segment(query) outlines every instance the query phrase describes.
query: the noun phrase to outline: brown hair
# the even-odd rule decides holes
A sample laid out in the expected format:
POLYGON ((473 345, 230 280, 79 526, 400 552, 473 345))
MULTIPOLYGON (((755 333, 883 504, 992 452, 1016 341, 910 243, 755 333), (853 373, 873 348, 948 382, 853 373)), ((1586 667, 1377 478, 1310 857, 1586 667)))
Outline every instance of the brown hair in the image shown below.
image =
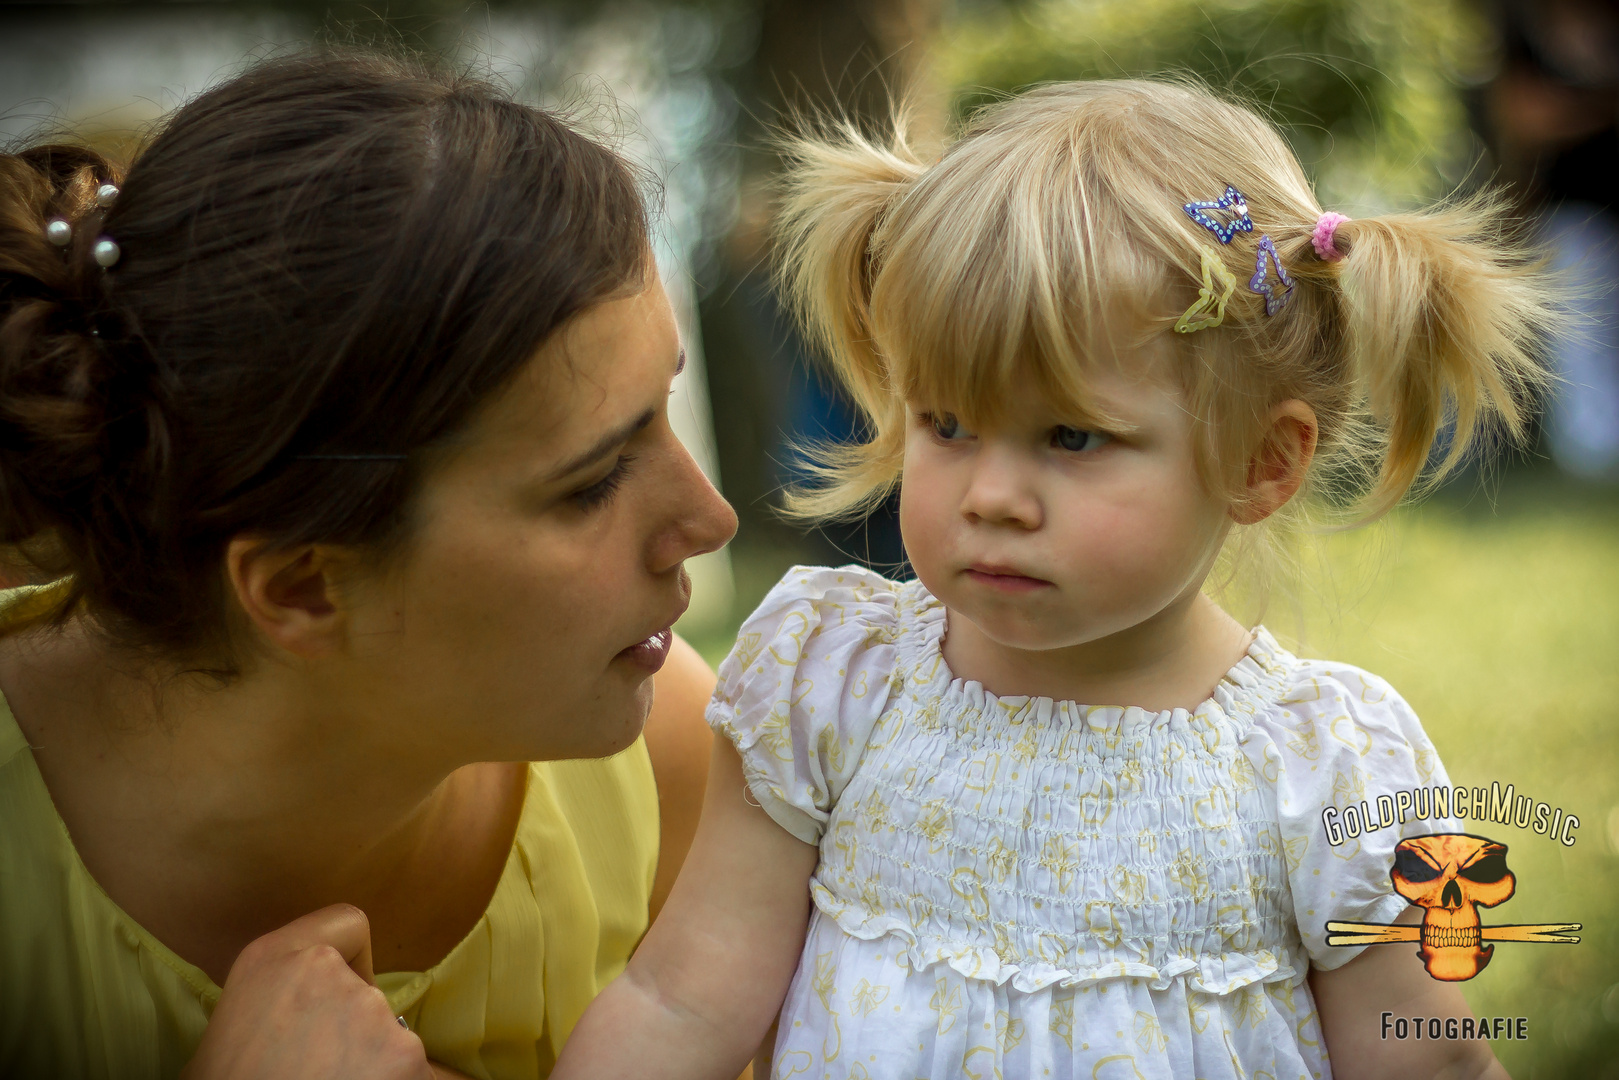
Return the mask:
POLYGON ((231 537, 251 531, 278 546, 317 541, 390 548, 402 538, 427 451, 445 441, 576 312, 645 281, 648 226, 635 176, 623 160, 544 111, 517 104, 492 85, 377 56, 328 52, 265 61, 180 108, 124 175, 89 149, 46 144, 0 156, 0 536, 37 576, 73 575, 56 618, 82 609, 117 643, 175 654, 227 641, 222 554, 231 537), (99 236, 114 237, 122 257, 104 272, 91 252, 99 236), (50 218, 72 223, 72 243, 58 249, 45 236, 50 218), (122 188, 109 209, 96 205, 96 185, 111 181, 122 188))

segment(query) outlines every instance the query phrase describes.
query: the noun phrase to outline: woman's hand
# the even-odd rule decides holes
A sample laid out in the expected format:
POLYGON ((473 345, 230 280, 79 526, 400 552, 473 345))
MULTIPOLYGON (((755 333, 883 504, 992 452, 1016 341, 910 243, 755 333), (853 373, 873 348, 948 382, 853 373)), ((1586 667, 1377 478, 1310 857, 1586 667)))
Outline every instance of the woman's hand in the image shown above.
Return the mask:
POLYGON ((336 905, 311 913, 250 943, 235 960, 198 1050, 182 1074, 183 1080, 432 1080, 434 1076, 419 1038, 399 1024, 381 991, 374 986, 368 921, 362 911, 349 905, 336 905))

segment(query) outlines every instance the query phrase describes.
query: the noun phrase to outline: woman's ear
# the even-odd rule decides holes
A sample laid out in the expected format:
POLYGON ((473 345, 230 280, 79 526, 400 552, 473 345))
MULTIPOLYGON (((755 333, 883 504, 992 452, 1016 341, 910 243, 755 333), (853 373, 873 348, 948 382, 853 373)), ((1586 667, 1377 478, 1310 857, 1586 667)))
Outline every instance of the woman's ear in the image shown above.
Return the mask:
POLYGON ((1238 524, 1250 525, 1269 517, 1294 497, 1303 483, 1316 448, 1318 431, 1316 415, 1310 405, 1299 399, 1289 399, 1274 406, 1269 417, 1269 425, 1247 465, 1244 499, 1231 510, 1231 516, 1238 524))
POLYGON ((289 547, 270 547, 261 538, 237 537, 229 542, 226 553, 226 571, 237 601, 249 621, 274 644, 299 657, 310 658, 329 653, 339 646, 345 625, 343 609, 337 602, 335 576, 340 566, 329 546, 306 544, 289 547))

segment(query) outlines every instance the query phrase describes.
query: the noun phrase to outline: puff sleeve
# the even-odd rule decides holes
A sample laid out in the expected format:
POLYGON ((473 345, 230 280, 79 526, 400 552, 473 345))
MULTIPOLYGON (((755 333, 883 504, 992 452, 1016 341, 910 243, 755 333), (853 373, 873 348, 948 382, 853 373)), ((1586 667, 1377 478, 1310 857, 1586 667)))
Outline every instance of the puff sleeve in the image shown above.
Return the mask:
POLYGON ((860 568, 793 567, 742 626, 736 645, 720 666, 718 687, 706 713, 709 724, 732 742, 740 753, 749 790, 769 816, 800 841, 818 843, 833 808, 858 763, 873 725, 887 707, 896 661, 897 585, 860 568))
POLYGON ((1300 663, 1283 698, 1256 718, 1250 749, 1256 768, 1275 785, 1276 807, 1295 918, 1313 967, 1331 970, 1353 959, 1364 947, 1328 946, 1325 925, 1329 920, 1392 923, 1408 903, 1394 891, 1390 876, 1396 844, 1409 836, 1464 831, 1454 818, 1436 818, 1432 789, 1450 782, 1433 746, 1411 708, 1386 682, 1353 666, 1308 661, 1300 663), (1346 816, 1356 826, 1357 836, 1342 828, 1346 816))

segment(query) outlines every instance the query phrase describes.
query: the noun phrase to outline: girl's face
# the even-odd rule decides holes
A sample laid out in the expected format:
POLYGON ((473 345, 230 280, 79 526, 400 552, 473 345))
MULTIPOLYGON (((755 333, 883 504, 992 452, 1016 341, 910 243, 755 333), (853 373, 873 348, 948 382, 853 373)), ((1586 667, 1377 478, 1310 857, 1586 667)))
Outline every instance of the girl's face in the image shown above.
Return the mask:
POLYGON ((1122 421, 1119 431, 1101 431, 1061 412, 1032 390, 1015 395, 998 426, 969 431, 947 413, 912 410, 903 466, 901 526, 907 552, 920 579, 954 616, 970 620, 988 639, 1005 648, 1038 651, 1088 644, 1143 624, 1199 590, 1230 524, 1224 505, 1205 491, 1194 470, 1191 423, 1179 393, 1156 381, 1100 371, 1090 383, 1101 409, 1122 421))
POLYGON ((428 475, 417 507, 415 532, 399 566, 372 585, 355 609, 354 635, 372 695, 399 737, 438 759, 469 761, 554 759, 605 756, 633 742, 652 702, 652 676, 667 649, 667 631, 688 605, 689 585, 682 560, 721 547, 735 532, 736 518, 670 429, 666 403, 683 359, 672 310, 659 281, 641 292, 587 309, 548 341, 506 392, 482 409, 446 462, 428 475))

